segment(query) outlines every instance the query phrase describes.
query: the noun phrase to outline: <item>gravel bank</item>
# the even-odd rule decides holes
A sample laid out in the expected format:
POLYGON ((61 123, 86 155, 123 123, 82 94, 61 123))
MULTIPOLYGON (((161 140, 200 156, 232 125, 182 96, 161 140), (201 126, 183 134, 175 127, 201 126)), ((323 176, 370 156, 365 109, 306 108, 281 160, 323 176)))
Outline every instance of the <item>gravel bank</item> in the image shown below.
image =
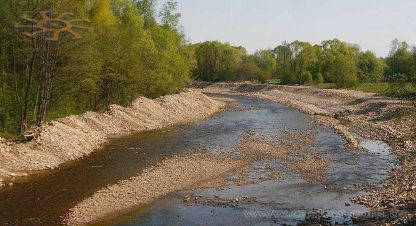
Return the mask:
POLYGON ((406 223, 415 222, 416 207, 416 107, 410 102, 358 91, 321 89, 303 86, 287 86, 261 85, 242 83, 222 83, 218 84, 205 84, 201 86, 203 92, 212 93, 230 93, 254 96, 271 100, 300 110, 311 115, 316 122, 332 128, 345 138, 351 147, 358 148, 359 142, 362 138, 383 141, 389 144, 392 152, 401 159, 401 166, 394 171, 384 187, 367 196, 352 199, 357 203, 380 210, 399 209, 411 212, 407 218, 391 220, 393 222, 406 223))
POLYGON ((198 153, 182 156, 178 156, 168 159, 153 167, 146 169, 139 175, 128 180, 122 181, 117 184, 100 190, 89 198, 83 201, 71 210, 65 221, 66 225, 85 225, 96 221, 101 220, 127 212, 132 209, 145 205, 154 200, 173 192, 195 187, 208 181, 230 176, 248 163, 246 161, 225 157, 218 157, 208 153, 198 153))
POLYGON ((39 129, 38 133, 32 141, 23 143, 16 143, 0 138, 0 186, 3 180, 9 180, 15 177, 24 176, 40 170, 53 169, 66 162, 84 157, 98 149, 107 141, 109 136, 114 135, 119 135, 137 132, 153 130, 178 124, 190 123, 207 117, 217 112, 224 106, 224 102, 216 101, 195 90, 190 90, 181 94, 166 96, 153 100, 142 97, 137 99, 128 107, 123 107, 115 105, 111 105, 108 111, 104 113, 89 112, 76 116, 71 116, 51 122, 39 129))
MULTIPOLYGON (((246 173, 253 171, 253 164, 271 158, 277 161, 286 160, 295 154, 308 163, 297 165, 293 162, 296 167, 293 171, 303 177, 305 173, 314 170, 321 173, 314 178, 308 177, 309 182, 324 174, 327 167, 323 158, 319 158, 323 164, 315 165, 317 158, 313 158, 307 153, 314 143, 315 130, 311 129, 299 132, 287 131, 283 134, 268 136, 260 136, 248 131, 241 136, 241 142, 234 147, 235 152, 231 153, 227 151, 220 155, 214 155, 207 152, 201 152, 193 154, 175 156, 143 171, 137 176, 102 189, 74 206, 65 217, 64 223, 68 225, 85 225, 113 218, 145 205, 159 198, 178 191, 203 188, 216 188, 223 189, 230 185, 242 186, 248 184, 254 184, 270 180, 280 180, 283 174, 265 162, 263 169, 256 169, 256 172, 263 172, 264 176, 253 178, 246 173)), ((288 168, 293 161, 285 161, 288 168)))

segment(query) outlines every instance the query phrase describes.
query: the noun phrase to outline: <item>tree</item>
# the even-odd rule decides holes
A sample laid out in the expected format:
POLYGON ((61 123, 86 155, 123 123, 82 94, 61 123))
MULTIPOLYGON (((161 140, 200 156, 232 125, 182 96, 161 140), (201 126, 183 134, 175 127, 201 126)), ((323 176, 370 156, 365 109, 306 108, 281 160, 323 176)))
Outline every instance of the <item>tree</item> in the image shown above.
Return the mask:
POLYGON ((276 76, 281 78, 282 79, 284 83, 289 84, 287 83, 292 83, 291 74, 290 61, 291 63, 292 57, 292 53, 288 42, 285 41, 280 45, 276 47, 273 51, 274 54, 276 59, 276 73, 275 71, 276 76))
POLYGON ((263 70, 271 75, 275 73, 276 69, 276 61, 273 52, 270 50, 258 50, 254 55, 256 65, 263 70))
POLYGON ((199 79, 207 81, 230 81, 236 79, 236 71, 238 67, 242 60, 243 54, 246 50, 242 51, 241 48, 232 46, 227 43, 224 44, 216 41, 212 42, 207 41, 203 43, 197 44, 195 48, 195 55, 197 63, 197 66, 194 72, 194 76, 199 79))
POLYGON ((288 84, 302 84, 303 82, 302 74, 307 71, 312 71, 319 70, 320 66, 319 67, 320 51, 321 53, 320 47, 316 46, 312 46, 310 43, 298 41, 295 41, 291 43, 284 43, 273 50, 276 56, 277 64, 277 72, 282 79, 283 83, 288 84))
POLYGON ((357 85, 358 81, 358 76, 357 74, 358 70, 358 66, 359 47, 355 45, 351 45, 341 41, 337 39, 328 40, 321 43, 324 62, 322 68, 323 75, 326 82, 335 82, 339 88, 344 87, 351 87, 357 85))
POLYGON ((332 69, 331 69, 333 74, 335 75, 335 82, 338 88, 347 88, 351 87, 356 86, 358 82, 356 62, 351 58, 347 55, 341 54, 337 54, 335 57, 333 64, 331 65, 332 69))
POLYGON ((127 105, 135 98, 140 95, 151 97, 180 92, 190 79, 190 69, 193 63, 193 55, 183 37, 178 31, 167 26, 149 22, 154 16, 155 0, 94 0, 64 0, 60 1, 46 0, 10 0, 0 2, 0 64, 0 133, 23 133, 33 126, 42 126, 46 121, 71 114, 76 114, 91 110, 101 111, 111 104, 127 105), (19 17, 23 16, 35 18, 40 18, 39 12, 44 8, 54 9, 51 13, 55 16, 68 11, 76 13, 78 17, 89 17, 93 22, 87 25, 95 28, 94 33, 82 33, 82 39, 74 40, 63 34, 58 42, 47 42, 42 38, 50 34, 34 38, 26 37, 21 30, 15 29, 14 24, 20 21, 19 17))
POLYGON ((306 71, 302 73, 301 78, 301 84, 307 85, 311 85, 313 83, 313 79, 312 74, 308 71, 306 71))
POLYGON ((384 77, 384 73, 385 65, 384 61, 376 56, 373 52, 369 51, 362 53, 360 53, 358 65, 358 70, 359 78, 361 82, 377 82, 381 81, 384 77))
POLYGON ((144 19, 145 23, 145 26, 148 27, 153 25, 156 24, 155 16, 156 12, 156 5, 157 1, 155 0, 134 0, 134 2, 139 11, 140 15, 142 15, 144 19))
POLYGON ((396 39, 392 41, 391 48, 389 55, 386 59, 387 66, 388 66, 385 73, 389 81, 394 82, 398 82, 401 80, 405 80, 402 82, 407 82, 411 80, 413 60, 412 54, 409 50, 409 45, 405 42, 401 42, 396 39))
POLYGON ((172 0, 168 0, 163 6, 159 14, 160 18, 161 18, 162 24, 172 29, 178 29, 180 17, 181 17, 181 13, 178 13, 177 11, 177 7, 178 5, 176 1, 172 0))

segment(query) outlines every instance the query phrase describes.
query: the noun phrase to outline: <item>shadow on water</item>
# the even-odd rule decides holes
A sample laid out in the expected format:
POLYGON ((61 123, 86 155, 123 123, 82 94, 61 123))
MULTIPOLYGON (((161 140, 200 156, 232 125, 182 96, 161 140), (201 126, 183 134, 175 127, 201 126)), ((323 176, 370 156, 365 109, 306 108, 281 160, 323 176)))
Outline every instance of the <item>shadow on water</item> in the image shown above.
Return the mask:
MULTIPOLYGON (((143 169, 168 156, 189 152, 201 148, 216 152, 231 148, 239 142, 239 136, 249 129, 259 134, 276 134, 285 129, 300 130, 311 127, 311 121, 309 116, 286 107, 263 100, 246 97, 230 96, 238 101, 216 117, 199 123, 113 139, 102 150, 83 159, 64 166, 59 170, 31 179, 27 182, 0 189, 0 225, 55 225, 61 222, 61 218, 73 205, 91 195, 97 190, 105 186, 136 175, 143 169)), ((238 187, 233 185, 228 189, 220 191, 213 189, 180 192, 159 200, 147 207, 122 219, 116 219, 119 225, 214 225, 240 224, 244 225, 269 223, 298 223, 308 218, 314 209, 329 210, 338 213, 345 213, 349 211, 367 212, 367 209, 357 205, 345 206, 350 197, 363 193, 363 189, 357 189, 356 185, 374 184, 386 178, 388 170, 392 167, 392 156, 387 152, 388 148, 376 142, 369 141, 363 145, 372 150, 384 150, 380 152, 357 153, 345 150, 343 140, 330 129, 321 127, 315 144, 318 154, 326 155, 330 159, 331 163, 327 178, 320 182, 308 183, 292 172, 284 172, 284 179, 279 182, 268 181, 257 184, 238 187), (182 200, 183 194, 230 198, 245 196, 254 196, 272 205, 252 204, 226 208, 207 206, 184 206, 182 200), (249 214, 262 214, 273 213, 276 215, 261 217, 249 214), (322 190, 325 185, 330 190, 322 190)), ((340 217, 331 217, 338 222, 349 222, 348 218, 340 217)))

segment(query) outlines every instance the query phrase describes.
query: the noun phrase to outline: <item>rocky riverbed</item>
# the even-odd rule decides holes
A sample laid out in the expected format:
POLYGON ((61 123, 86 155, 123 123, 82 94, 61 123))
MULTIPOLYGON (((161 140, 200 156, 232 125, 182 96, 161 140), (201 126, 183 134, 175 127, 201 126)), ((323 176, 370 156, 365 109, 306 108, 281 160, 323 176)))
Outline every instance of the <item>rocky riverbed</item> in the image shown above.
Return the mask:
MULTIPOLYGON (((215 118, 167 133, 160 131, 155 131, 155 137, 141 139, 130 145, 120 142, 120 153, 94 157, 91 162, 87 159, 80 164, 81 168, 70 172, 88 174, 86 184, 77 177, 71 178, 71 184, 59 183, 61 176, 72 175, 64 172, 57 174, 52 185, 53 196, 47 196, 40 203, 48 206, 48 199, 66 199, 50 221, 48 212, 30 212, 17 222, 46 222, 58 224, 57 215, 65 219, 62 223, 69 225, 82 225, 115 218, 137 209, 152 206, 173 194, 179 194, 181 206, 190 206, 188 210, 180 208, 178 214, 191 217, 184 213, 204 213, 204 206, 227 208, 224 217, 214 222, 223 223, 230 217, 225 215, 238 213, 238 209, 253 205, 265 211, 269 211, 268 207, 283 211, 287 208, 305 213, 307 217, 276 218, 277 222, 327 222, 369 222, 368 218, 353 218, 349 211, 368 212, 368 209, 354 203, 365 205, 375 210, 406 210, 408 214, 378 221, 370 219, 378 224, 411 222, 414 202, 414 168, 415 158, 410 154, 414 144, 411 134, 414 124, 413 106, 406 102, 354 91, 334 90, 322 90, 311 88, 245 84, 215 84, 185 93, 152 100, 141 98, 128 108, 113 106, 104 114, 88 113, 59 120, 43 128, 31 143, 17 144, 2 140, 0 144, 9 148, 7 152, 22 159, 21 165, 31 156, 29 147, 39 152, 45 149, 46 157, 54 156, 60 160, 56 163, 68 161, 66 153, 83 152, 77 158, 89 154, 101 146, 112 135, 157 129, 170 125, 188 123, 211 115, 224 107, 224 102, 228 103, 226 110, 215 118), (391 169, 391 158, 381 152, 367 152, 365 145, 378 147, 375 140, 382 140, 391 145, 391 149, 399 158, 401 166, 391 171, 390 179, 383 188, 375 185, 384 179, 387 171, 391 169), (311 212, 309 208, 330 209, 348 217, 333 218, 311 212), (81 198, 66 192, 71 187, 82 192, 81 198), (61 137, 77 135, 75 140, 68 140, 58 143, 61 137), (291 109, 280 104, 290 106, 308 114, 291 109), (167 153, 166 157, 159 159, 159 153, 167 153), (139 160, 149 158, 149 165, 139 160), (94 175, 99 176, 98 182, 94 182, 94 175), (81 145, 92 144, 84 150, 81 145), (201 92, 214 95, 205 96, 201 92), (67 148, 59 145, 72 145, 67 148), (23 151, 17 147, 26 147, 23 151), (127 167, 123 162, 129 162, 127 167)), ((8 178, 28 173, 5 166, 3 172, 8 178)), ((4 207, 4 212, 10 221, 23 214, 4 207)), ((30 204, 30 189, 20 185, 25 202, 30 204)), ((4 204, 14 199, 13 187, 3 195, 7 198, 4 204)), ((259 222, 252 218, 240 222, 245 224, 259 222)), ((190 221, 179 221, 175 218, 165 220, 186 224, 190 221)), ((146 214, 138 218, 141 223, 147 222, 146 214)), ((48 187, 49 181, 45 180, 39 188, 48 187)), ((34 169, 48 168, 41 165, 34 169)), ((196 223, 203 219, 198 219, 191 221, 196 223)), ((53 164, 49 168, 54 168, 59 165, 53 164)), ((40 189, 36 194, 44 194, 40 189)))
MULTIPOLYGON (((376 153, 368 155, 363 149, 358 151, 350 145, 346 148, 344 141, 329 129, 321 127, 317 120, 313 120, 305 114, 273 103, 261 97, 245 97, 244 93, 233 93, 237 95, 214 97, 228 102, 226 109, 219 117, 202 123, 202 127, 196 126, 198 132, 203 134, 205 138, 199 138, 195 133, 193 141, 206 148, 200 155, 190 154, 172 157, 155 166, 147 168, 136 176, 98 190, 91 196, 76 204, 65 218, 68 224, 82 225, 107 219, 116 219, 121 215, 150 206, 174 193, 186 191, 180 199, 184 206, 196 204, 195 215, 202 214, 198 211, 205 206, 231 208, 249 205, 257 205, 276 208, 290 208, 294 211, 306 211, 309 215, 309 210, 303 210, 304 206, 323 208, 329 208, 347 215, 349 210, 365 213, 366 209, 350 203, 349 198, 356 194, 362 194, 368 184, 379 181, 383 176, 383 169, 389 169, 389 160, 380 159, 375 165, 369 160, 379 158, 376 153), (142 177, 149 177, 149 172, 159 172, 144 184, 142 177), (218 195, 212 195, 210 188, 218 189, 218 195), (223 197, 223 193, 236 195, 223 197), (297 207, 297 202, 303 203, 297 207), (231 168, 222 168, 227 165, 231 168), (202 194, 197 193, 202 189, 202 194), (258 201, 256 197, 262 197, 258 201)), ((350 216, 329 222, 349 222, 351 216, 350 216)), ((303 219, 289 218, 277 222, 296 222, 303 219)), ((164 221, 188 224, 176 218, 164 221)), ((139 217, 138 222, 142 223, 147 221, 139 217)), ((212 222, 224 223, 224 219, 212 222)), ((176 204, 168 203, 168 207, 176 204)), ((195 223, 202 219, 194 219, 195 223)), ((155 214, 160 213, 158 208, 155 214)), ((174 210, 163 210, 168 212, 174 210)), ((234 220, 239 221, 238 217, 234 220)))
POLYGON ((365 139, 384 141, 390 145, 393 153, 397 155, 400 159, 399 167, 390 173, 390 178, 382 188, 373 191, 372 195, 354 198, 354 202, 377 209, 402 209, 411 213, 402 219, 395 219, 395 223, 408 223, 410 218, 415 220, 414 214, 416 213, 416 126, 416 107, 411 102, 358 91, 346 90, 332 90, 301 86, 285 86, 261 85, 242 83, 222 83, 220 84, 200 84, 200 88, 209 93, 232 93, 243 95, 254 96, 271 100, 278 103, 293 107, 311 115, 319 123, 334 129, 347 140, 350 146, 360 150, 359 141, 365 139))

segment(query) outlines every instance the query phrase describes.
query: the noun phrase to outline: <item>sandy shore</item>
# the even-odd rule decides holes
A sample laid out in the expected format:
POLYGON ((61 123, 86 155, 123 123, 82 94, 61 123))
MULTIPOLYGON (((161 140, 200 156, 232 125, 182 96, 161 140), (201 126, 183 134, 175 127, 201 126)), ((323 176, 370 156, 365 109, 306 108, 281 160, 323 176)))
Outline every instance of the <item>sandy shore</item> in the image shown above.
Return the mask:
POLYGON ((207 117, 221 110, 224 105, 222 101, 216 101, 197 91, 190 90, 181 94, 166 96, 153 100, 142 97, 137 99, 128 107, 123 107, 115 105, 110 106, 108 112, 102 113, 88 112, 84 114, 76 116, 71 116, 51 122, 39 129, 38 133, 32 141, 23 143, 16 143, 0 138, 0 186, 3 180, 9 180, 16 177, 22 177, 40 170, 53 169, 66 162, 81 158, 97 150, 107 141, 109 136, 125 134, 158 129, 178 124, 190 123, 207 117))

